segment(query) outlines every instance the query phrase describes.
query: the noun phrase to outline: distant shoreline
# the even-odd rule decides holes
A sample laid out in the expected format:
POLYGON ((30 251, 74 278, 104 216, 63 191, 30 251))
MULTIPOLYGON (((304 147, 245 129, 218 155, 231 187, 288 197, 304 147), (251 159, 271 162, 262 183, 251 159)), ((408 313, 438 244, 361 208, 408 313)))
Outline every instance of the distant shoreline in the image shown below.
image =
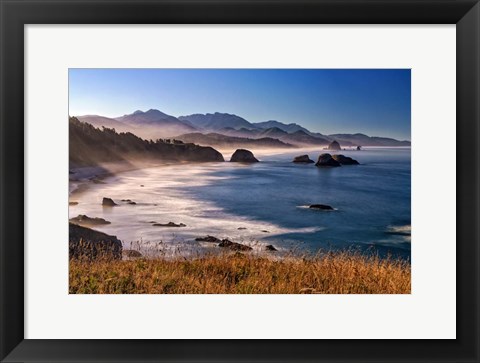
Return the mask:
POLYGON ((121 173, 126 172, 154 167, 157 167, 172 164, 164 161, 155 163, 153 162, 137 162, 124 161, 120 162, 103 163, 95 166, 82 166, 69 168, 69 195, 72 196, 86 190, 89 185, 97 183, 99 184, 106 178, 117 175, 121 173))
MULTIPOLYGON (((200 164, 206 162, 182 161, 168 161, 164 160, 154 161, 126 161, 103 163, 98 165, 69 167, 69 196, 73 196, 86 190, 91 183, 98 182, 110 176, 114 176, 120 173, 156 167, 166 166, 174 164, 200 164)), ((339 153, 346 151, 360 153, 363 151, 383 149, 399 149, 397 150, 411 149, 411 146, 364 146, 361 151, 351 147, 336 151, 334 153, 339 153)), ((250 148, 259 158, 286 153, 288 149, 280 148, 266 149, 264 148, 250 148)), ((318 153, 333 152, 317 146, 308 146, 289 149, 288 152, 298 151, 299 153, 304 152, 314 152, 318 153)), ((230 156, 235 152, 236 148, 228 149, 219 148, 218 151, 225 157, 225 162, 229 162, 230 156)))

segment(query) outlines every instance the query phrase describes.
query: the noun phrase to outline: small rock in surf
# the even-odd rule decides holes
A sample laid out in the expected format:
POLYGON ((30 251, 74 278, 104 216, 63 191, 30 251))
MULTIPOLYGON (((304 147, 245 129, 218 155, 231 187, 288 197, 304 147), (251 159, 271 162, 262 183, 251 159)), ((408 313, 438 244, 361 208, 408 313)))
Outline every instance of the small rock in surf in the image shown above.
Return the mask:
POLYGON ((106 220, 102 218, 94 217, 89 217, 86 215, 77 215, 79 216, 70 219, 69 221, 74 224, 86 226, 101 225, 111 224, 111 222, 106 220))
POLYGON ((213 236, 208 236, 204 237, 199 237, 195 239, 195 241, 206 242, 210 242, 214 243, 221 242, 221 240, 213 236))
POLYGON ((116 206, 118 205, 110 198, 106 198, 104 197, 102 201, 102 206, 107 206, 111 207, 116 206))
POLYGON ((158 223, 154 223, 153 226, 164 227, 186 227, 186 225, 182 223, 177 224, 173 222, 169 222, 165 224, 158 223))
POLYGON ((309 206, 310 209, 327 210, 334 210, 333 207, 329 206, 330 205, 317 204, 313 204, 309 206))
POLYGON ((217 246, 224 248, 229 248, 230 250, 237 251, 247 251, 252 250, 252 247, 245 245, 239 243, 233 242, 227 239, 225 239, 217 246))
POLYGON ((295 163, 314 163, 314 161, 310 159, 308 155, 302 155, 294 158, 293 161, 295 163))

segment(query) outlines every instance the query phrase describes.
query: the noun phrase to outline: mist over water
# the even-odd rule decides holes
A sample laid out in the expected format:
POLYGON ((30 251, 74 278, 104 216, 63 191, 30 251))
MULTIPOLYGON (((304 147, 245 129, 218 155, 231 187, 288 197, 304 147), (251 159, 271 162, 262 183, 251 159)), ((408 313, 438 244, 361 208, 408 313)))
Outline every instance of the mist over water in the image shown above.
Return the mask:
MULTIPOLYGON (((188 244, 197 237, 209 235, 246 243, 258 241, 261 245, 272 244, 281 249, 297 247, 310 251, 329 248, 344 248, 350 246, 365 248, 373 246, 381 253, 389 252, 406 257, 410 256, 411 193, 410 148, 375 148, 359 151, 344 151, 338 152, 358 160, 361 165, 332 168, 318 168, 311 164, 293 164, 292 157, 307 153, 315 162, 322 151, 318 148, 308 150, 271 151, 253 152, 261 162, 253 164, 225 163, 181 163, 125 172, 104 179, 105 184, 93 184, 84 192, 72 195, 70 200, 80 202, 75 206, 70 206, 70 218, 83 214, 108 220, 111 224, 93 228, 119 237, 127 248, 132 240, 144 244, 161 242, 172 246, 188 244), (335 211, 320 211, 307 208, 309 204, 326 204, 334 207, 335 211), (184 223, 187 227, 173 228, 153 226, 151 222, 162 223, 184 223), (111 198, 120 205, 108 208, 101 205, 103 196, 111 198), (130 199, 138 204, 134 205, 123 203, 120 199, 130 199)), ((223 154, 228 161, 230 154, 223 154)))

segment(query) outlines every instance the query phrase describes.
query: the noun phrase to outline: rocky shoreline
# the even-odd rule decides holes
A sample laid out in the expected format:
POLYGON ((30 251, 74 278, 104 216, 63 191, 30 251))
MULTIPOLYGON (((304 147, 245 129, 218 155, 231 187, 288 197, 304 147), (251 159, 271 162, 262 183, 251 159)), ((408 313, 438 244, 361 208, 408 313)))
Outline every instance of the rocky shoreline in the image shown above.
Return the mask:
MULTIPOLYGON (((175 179, 183 171, 190 172, 190 168, 202 169, 204 167, 188 162, 160 163, 160 166, 171 166, 164 171, 159 167, 153 179, 143 178, 141 172, 126 173, 125 179, 135 180, 124 190, 121 183, 123 176, 105 179, 115 174, 103 168, 92 168, 72 169, 70 173, 71 182, 85 178, 93 190, 83 195, 73 194, 70 201, 71 222, 82 227, 96 229, 107 232, 106 236, 112 240, 117 234, 123 242, 124 250, 137 252, 123 252, 123 258, 150 258, 154 256, 171 256, 177 248, 187 255, 194 255, 199 253, 244 252, 255 254, 279 251, 275 256, 282 256, 286 249, 282 236, 291 233, 316 233, 314 223, 304 228, 287 228, 280 225, 269 225, 260 220, 250 224, 250 219, 244 222, 226 218, 224 225, 216 224, 211 227, 207 215, 204 220, 190 218, 183 211, 187 210, 200 211, 204 208, 182 200, 180 196, 165 194, 167 198, 162 203, 162 188, 157 186, 163 175, 171 175, 176 182, 189 183, 189 179, 175 179), (126 244, 137 240, 146 245, 147 252, 141 248, 127 248, 126 244), (158 243, 163 244, 154 250, 148 246, 158 243), (200 240, 209 236, 216 239, 212 241, 200 240), (134 216, 146 213, 145 218, 139 219, 134 216), (282 247, 267 244, 276 242, 282 247), (130 224, 130 216, 136 221, 130 224)), ((321 222, 339 218, 347 210, 344 203, 330 197, 318 197, 322 194, 311 194, 304 200, 302 194, 289 208, 304 208, 300 213, 308 213, 307 219, 317 218, 321 222)), ((270 158, 260 153, 260 164, 250 166, 246 165, 209 164, 207 168, 216 170, 224 167, 228 170, 249 170, 253 167, 262 170, 269 167, 271 160, 278 161, 275 157, 270 158)), ((307 168, 312 168, 315 163, 307 153, 315 155, 316 150, 304 149, 305 154, 293 158, 294 163, 303 163, 312 165, 290 165, 288 169, 301 174, 307 168)), ((341 154, 320 153, 319 159, 327 155, 341 165, 358 165, 357 161, 341 154)), ((137 170, 143 167, 159 166, 150 164, 141 166, 122 163, 124 170, 137 170)), ((386 231, 385 235, 402 236, 410 236, 406 231, 386 231)), ((290 153, 281 162, 285 165, 291 161, 295 153, 290 153)), ((309 175, 317 175, 329 174, 328 169, 317 172, 310 171, 309 175)), ((246 156, 255 158, 257 164, 258 159, 248 150, 242 150, 246 156)), ((349 169, 351 173, 356 174, 356 168, 349 169)), ((239 163, 248 163, 243 157, 239 163)), ((146 171, 145 175, 150 177, 150 171, 146 171)), ((354 155, 368 155, 363 152, 354 155)), ((117 163, 117 171, 122 169, 117 163)), ((209 210, 210 206, 204 209, 209 210)))
MULTIPOLYGON (((147 257, 141 252, 134 249, 127 249, 122 253, 123 243, 115 236, 90 229, 111 224, 110 221, 97 217, 80 214, 70 219, 70 238, 69 242, 70 250, 70 258, 87 258, 92 261, 101 258, 118 259, 147 257)), ((104 184, 104 179, 119 172, 128 171, 150 167, 160 166, 157 164, 145 163, 135 165, 131 163, 125 162, 123 163, 115 163, 94 167, 88 167, 72 168, 69 172, 71 182, 79 183, 76 190, 71 192, 71 196, 84 190, 91 184, 104 184)), ((195 242, 208 244, 224 251, 241 252, 248 252, 253 250, 251 245, 234 241, 232 238, 218 238, 210 235, 195 237, 195 242)), ((249 163, 255 163, 260 162, 251 151, 244 149, 237 149, 230 158, 230 162, 249 163)), ((105 208, 117 208, 123 205, 134 206, 138 203, 130 199, 114 199, 104 196, 100 204, 105 208)), ((150 221, 151 227, 170 229, 187 227, 185 223, 171 221, 165 222, 150 221)), ((327 157, 334 162, 349 160, 358 164, 352 159, 339 155, 321 154, 316 166, 327 157)), ((334 210, 332 206, 321 204, 313 204, 308 207, 313 210, 329 211, 334 210)), ((278 247, 269 244, 255 250, 266 253, 278 252, 278 247)), ((314 164, 307 154, 295 158, 292 162, 314 164)), ((70 201, 69 205, 78 205, 79 201, 70 201)), ((164 162, 159 165, 167 165, 172 164, 164 162)), ((238 226, 238 230, 247 229, 238 226)), ((270 233, 266 229, 261 233, 270 233)))
MULTIPOLYGON (((115 236, 106 234, 84 226, 79 224, 78 217, 71 220, 69 224, 69 258, 87 260, 91 262, 102 260, 116 260, 138 258, 147 258, 149 254, 144 254, 141 250, 132 248, 128 249, 124 249, 124 244, 115 236)), ((235 242, 228 238, 221 239, 213 236, 208 235, 201 237, 196 237, 195 242, 205 242, 219 248, 218 252, 249 252, 255 250, 251 245, 243 243, 235 242)), ((278 252, 278 248, 271 244, 268 244, 256 250, 256 253, 267 253, 278 252)), ((212 252, 211 248, 206 248, 204 252, 208 253, 212 252)), ((161 256, 149 256, 154 259, 161 256)))

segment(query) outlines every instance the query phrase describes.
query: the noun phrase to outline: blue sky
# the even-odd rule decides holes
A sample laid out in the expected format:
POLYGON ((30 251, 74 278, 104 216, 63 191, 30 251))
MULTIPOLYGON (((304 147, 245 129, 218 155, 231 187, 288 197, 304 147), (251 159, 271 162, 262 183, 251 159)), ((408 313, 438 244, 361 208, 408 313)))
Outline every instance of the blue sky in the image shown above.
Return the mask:
POLYGON ((275 120, 287 123, 297 123, 313 131, 325 134, 361 132, 371 136, 385 136, 410 141, 411 123, 411 73, 409 69, 202 69, 69 69, 69 114, 75 116, 94 114, 110 117, 117 117, 139 110, 145 111, 153 108, 177 117, 194 113, 204 113, 223 112, 236 114, 252 122, 275 120))

